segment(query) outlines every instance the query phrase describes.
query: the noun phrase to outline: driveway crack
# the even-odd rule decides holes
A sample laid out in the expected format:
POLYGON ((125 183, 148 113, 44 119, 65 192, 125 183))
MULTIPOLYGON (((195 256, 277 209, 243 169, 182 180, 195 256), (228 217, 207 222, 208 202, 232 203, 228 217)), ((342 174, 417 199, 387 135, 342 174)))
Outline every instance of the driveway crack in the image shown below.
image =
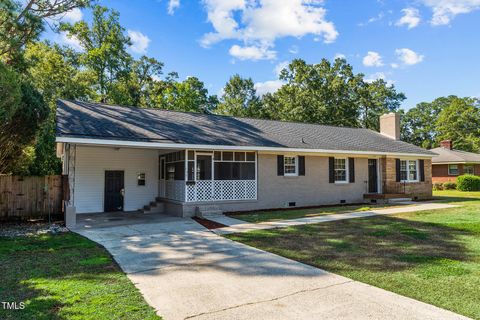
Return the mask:
POLYGON ((264 303, 276 301, 289 297, 299 294, 307 292, 312 292, 325 289, 350 283, 354 282, 354 280, 348 280, 346 281, 326 286, 308 289, 301 290, 297 291, 281 296, 270 299, 263 300, 245 303, 213 311, 200 313, 186 317, 185 316, 184 320, 191 319, 201 316, 206 315, 218 313, 238 308, 246 306, 264 303))

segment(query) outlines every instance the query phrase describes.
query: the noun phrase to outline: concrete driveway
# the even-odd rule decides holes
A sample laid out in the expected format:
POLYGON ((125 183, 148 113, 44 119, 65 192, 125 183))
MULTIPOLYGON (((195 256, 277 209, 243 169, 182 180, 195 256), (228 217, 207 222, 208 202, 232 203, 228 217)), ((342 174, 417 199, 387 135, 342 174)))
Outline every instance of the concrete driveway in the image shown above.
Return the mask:
POLYGON ((144 296, 146 300, 165 319, 377 319, 467 319, 448 311, 312 267, 223 238, 207 230, 191 219, 170 218, 163 221, 158 220, 152 223, 85 229, 79 226, 75 231, 103 245, 111 254, 144 296))

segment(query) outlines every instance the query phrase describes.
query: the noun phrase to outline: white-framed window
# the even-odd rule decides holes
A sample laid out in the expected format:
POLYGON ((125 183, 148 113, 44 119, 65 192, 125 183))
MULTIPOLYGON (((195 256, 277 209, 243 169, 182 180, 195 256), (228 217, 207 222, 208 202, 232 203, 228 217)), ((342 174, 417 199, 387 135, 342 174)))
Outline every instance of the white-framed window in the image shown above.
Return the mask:
POLYGON ((471 175, 475 174, 474 165, 464 165, 464 174, 471 174, 471 175))
POLYGON ((284 175, 287 176, 298 176, 298 157, 294 156, 284 156, 284 175))
POLYGON ((146 178, 145 173, 141 172, 143 173, 138 173, 137 176, 137 185, 140 186, 145 186, 146 182, 146 178))
POLYGON ((448 175, 450 175, 455 176, 459 174, 459 171, 458 164, 449 164, 448 167, 448 175))
POLYGON ((417 182, 419 181, 418 176, 419 176, 418 169, 418 160, 400 160, 400 178, 401 182, 417 182))
POLYGON ((334 177, 335 183, 347 183, 348 181, 348 160, 345 158, 335 158, 334 161, 334 177))

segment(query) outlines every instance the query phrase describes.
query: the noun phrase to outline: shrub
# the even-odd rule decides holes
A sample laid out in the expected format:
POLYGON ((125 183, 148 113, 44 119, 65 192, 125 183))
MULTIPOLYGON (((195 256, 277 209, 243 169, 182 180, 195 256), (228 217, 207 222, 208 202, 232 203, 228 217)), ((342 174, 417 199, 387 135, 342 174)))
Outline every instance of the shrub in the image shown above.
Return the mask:
POLYGON ((437 182, 433 184, 433 190, 437 191, 444 190, 444 186, 443 183, 437 182))
POLYGON ((457 189, 461 191, 480 191, 480 177, 478 176, 470 175, 466 174, 468 175, 463 175, 458 177, 457 180, 457 189))
POLYGON ((452 182, 448 181, 450 182, 445 182, 443 185, 444 189, 447 190, 455 190, 457 187, 457 183, 453 182, 452 182))

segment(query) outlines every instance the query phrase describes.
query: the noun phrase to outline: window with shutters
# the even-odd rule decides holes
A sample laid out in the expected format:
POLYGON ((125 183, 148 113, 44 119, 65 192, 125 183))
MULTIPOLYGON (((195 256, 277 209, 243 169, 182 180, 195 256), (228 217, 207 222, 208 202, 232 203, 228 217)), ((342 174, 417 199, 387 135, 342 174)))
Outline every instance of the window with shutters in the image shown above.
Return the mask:
POLYGON ((448 167, 448 174, 451 175, 459 175, 459 169, 457 164, 449 164, 448 167))
POLYGON ((348 182, 348 162, 346 158, 335 158, 334 161, 334 177, 335 183, 344 183, 348 182))
POLYGON ((472 165, 464 165, 464 171, 463 169, 464 173, 463 171, 464 174, 469 174, 474 175, 474 166, 472 165))
POLYGON ((419 180, 418 175, 419 177, 418 170, 418 160, 400 160, 400 178, 401 182, 418 182, 419 180))
POLYGON ((298 174, 298 157, 294 156, 284 156, 284 175, 287 176, 297 176, 298 174))

